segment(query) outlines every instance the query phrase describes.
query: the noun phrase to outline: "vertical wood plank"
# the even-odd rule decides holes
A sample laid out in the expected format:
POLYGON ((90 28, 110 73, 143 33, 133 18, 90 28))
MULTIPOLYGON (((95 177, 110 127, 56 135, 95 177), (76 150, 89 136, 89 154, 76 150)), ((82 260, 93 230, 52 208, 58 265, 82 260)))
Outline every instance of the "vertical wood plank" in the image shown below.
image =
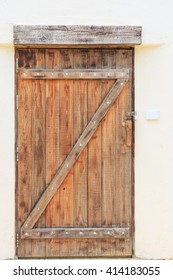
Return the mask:
MULTIPOLYGON (((78 159, 74 166, 74 227, 87 227, 87 146, 81 154, 78 159)), ((74 142, 76 142, 83 130, 87 124, 87 80, 74 80, 74 142)), ((87 57, 88 51, 85 49, 74 49, 74 68, 87 69, 87 57)), ((87 255, 87 249, 88 251, 87 245, 88 241, 85 239, 76 239, 76 252, 77 256, 87 255)))
MULTIPOLYGON (((122 50, 116 50, 116 63, 117 67, 126 67, 130 68, 130 77, 129 81, 119 97, 116 103, 116 109, 115 113, 116 123, 116 132, 115 136, 116 150, 115 154, 116 162, 116 166, 115 170, 116 174, 116 191, 115 210, 113 223, 117 224, 126 224, 131 225, 131 170, 132 152, 131 147, 126 147, 126 141, 125 137, 123 133, 123 124, 126 117, 126 113, 132 110, 132 57, 133 53, 132 50, 122 50)), ((119 249, 121 252, 121 254, 127 255, 131 254, 131 240, 119 240, 119 249)))
MULTIPOLYGON (((91 140, 88 145, 88 226, 101 226, 101 125, 94 134, 91 140)), ((93 80, 88 82, 88 122, 95 112, 101 102, 101 84, 100 80, 93 80)), ((101 50, 93 50, 89 50, 88 63, 88 67, 95 68, 101 68, 101 50)), ((100 242, 97 240, 92 239, 88 241, 88 255, 91 256, 95 255, 96 256, 101 254, 100 249, 101 251, 100 242)))
MULTIPOLYGON (((73 80, 61 80, 60 83, 60 161, 63 162, 73 145, 73 80)), ((59 214, 60 225, 66 227, 72 227, 73 225, 73 168, 72 168, 64 181, 59 189, 60 201, 60 206, 58 210, 59 214)), ((60 58, 59 67, 66 68, 73 68, 73 49, 60 49, 60 58)), ((67 256, 75 254, 75 241, 66 239, 59 240, 60 248, 60 256, 67 256)))
MULTIPOLYGON (((102 208, 102 226, 112 226, 113 217, 115 201, 115 142, 115 103, 109 111, 106 116, 102 123, 101 130, 102 128, 102 188, 102 204, 101 202, 102 208)), ((116 68, 115 50, 109 49, 111 50, 102 50, 102 68, 116 68)), ((114 255, 114 252, 112 252, 112 239, 108 239, 106 240, 102 240, 101 246, 101 250, 103 255, 114 255)), ((104 98, 115 81, 109 80, 103 80, 101 89, 102 93, 102 98, 104 98)))
MULTIPOLYGON (((44 191, 46 183, 45 172, 46 172, 45 167, 45 159, 46 155, 45 150, 45 81, 39 80, 32 80, 32 104, 31 102, 32 109, 32 208, 36 202, 39 198, 42 192, 44 191)), ((45 257, 45 241, 38 240, 32 242, 32 257, 45 257)), ((45 68, 45 49, 36 49, 34 58, 36 62, 35 68, 45 68)), ((35 227, 45 227, 45 213, 43 213, 40 218, 38 222, 36 223, 35 227)))
MULTIPOLYGON (((102 124, 102 226, 112 226, 112 218, 114 205, 115 193, 115 140, 114 142, 115 136, 115 105, 113 105, 107 114, 102 124)), ((111 68, 115 67, 115 50, 104 50, 102 53, 102 68, 111 68)), ((102 95, 102 99, 106 95, 115 81, 110 80, 108 81, 102 81, 102 89, 101 87, 102 95)))
MULTIPOLYGON (((60 88, 60 84, 59 80, 47 80, 46 83, 46 184, 48 185, 53 177, 57 170, 60 165, 60 142, 59 144, 60 138, 60 106, 59 102, 60 88)), ((46 226, 51 228, 52 227, 60 227, 59 211, 60 203, 61 204, 59 190, 52 199, 48 205, 46 209, 46 226)), ((60 50, 56 49, 46 49, 46 68, 58 68, 59 64, 60 50)), ((52 257, 55 255, 59 255, 59 241, 52 239, 46 241, 46 257, 52 257)))
MULTIPOLYGON (((19 101, 18 116, 18 146, 19 150, 18 173, 18 196, 17 200, 18 222, 18 231, 20 231, 20 227, 23 223, 31 209, 31 190, 32 186, 31 177, 32 152, 31 131, 31 81, 27 81, 21 80, 18 75, 18 97, 19 101)), ((34 50, 20 50, 19 48, 18 53, 19 63, 19 67, 33 67, 34 65, 33 58, 34 54, 34 50)), ((31 240, 19 240, 18 257, 32 257, 32 251, 31 240)))

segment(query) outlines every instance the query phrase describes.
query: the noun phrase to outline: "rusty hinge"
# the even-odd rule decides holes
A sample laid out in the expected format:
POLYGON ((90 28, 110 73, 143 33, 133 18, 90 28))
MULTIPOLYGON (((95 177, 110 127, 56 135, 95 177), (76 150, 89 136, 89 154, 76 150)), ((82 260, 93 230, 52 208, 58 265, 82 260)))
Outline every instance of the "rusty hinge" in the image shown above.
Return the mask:
POLYGON ((134 121, 138 120, 137 119, 137 112, 135 111, 130 111, 132 112, 127 112, 126 114, 126 118, 129 119, 133 120, 134 121))
POLYGON ((18 104, 19 106, 18 102, 19 104, 18 96, 17 94, 16 97, 16 108, 18 111, 18 104))
POLYGON ((19 157, 19 149, 17 145, 16 150, 16 159, 18 163, 19 157))
POLYGON ((16 246, 18 249, 19 245, 19 235, 20 234, 16 233, 16 246))
POLYGON ((18 73, 18 58, 16 58, 16 73, 18 73))

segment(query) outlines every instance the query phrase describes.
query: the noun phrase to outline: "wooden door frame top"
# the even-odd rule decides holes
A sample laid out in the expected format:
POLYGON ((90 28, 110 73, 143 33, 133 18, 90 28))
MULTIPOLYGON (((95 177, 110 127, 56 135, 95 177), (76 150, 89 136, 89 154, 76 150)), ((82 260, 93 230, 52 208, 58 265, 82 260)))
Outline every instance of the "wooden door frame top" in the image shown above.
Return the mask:
POLYGON ((38 45, 38 47, 44 46, 48 47, 49 46, 66 46, 91 47, 98 46, 102 47, 129 46, 140 45, 142 42, 142 26, 85 26, 73 25, 69 26, 63 25, 15 25, 13 29, 13 41, 15 46, 25 46, 27 45, 32 46, 38 45))

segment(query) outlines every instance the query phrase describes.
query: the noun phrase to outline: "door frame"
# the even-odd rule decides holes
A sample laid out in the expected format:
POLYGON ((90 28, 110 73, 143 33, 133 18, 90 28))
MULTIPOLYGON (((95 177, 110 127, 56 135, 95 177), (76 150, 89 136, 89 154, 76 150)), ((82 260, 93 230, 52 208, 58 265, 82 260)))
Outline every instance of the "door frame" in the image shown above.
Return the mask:
MULTIPOLYGON (((112 26, 45 26, 20 26, 14 26, 15 62, 15 152, 16 150, 15 157, 15 233, 16 237, 15 248, 15 254, 18 258, 18 227, 17 223, 18 217, 18 211, 17 207, 18 203, 17 199, 18 195, 18 149, 17 145, 18 141, 18 94, 17 96, 18 88, 17 80, 18 78, 18 60, 16 55, 19 48, 64 48, 62 47, 71 48, 106 48, 131 49, 133 50, 133 64, 132 93, 132 107, 134 111, 135 105, 134 80, 134 46, 141 44, 141 34, 142 28, 138 26, 131 27, 127 26, 120 27, 112 26)), ((134 162, 135 128, 133 121, 132 134, 132 151, 131 174, 132 178, 131 187, 131 208, 132 248, 132 258, 134 254, 134 234, 135 230, 134 209, 135 208, 134 201, 134 162)))

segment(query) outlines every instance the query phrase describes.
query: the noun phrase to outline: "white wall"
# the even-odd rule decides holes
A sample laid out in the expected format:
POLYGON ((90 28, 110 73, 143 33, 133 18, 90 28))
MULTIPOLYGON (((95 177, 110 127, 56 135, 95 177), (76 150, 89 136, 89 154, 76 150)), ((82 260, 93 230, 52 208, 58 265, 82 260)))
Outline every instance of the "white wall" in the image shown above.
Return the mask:
POLYGON ((130 0, 109 0, 105 1, 95 0, 82 1, 78 0, 59 0, 45 1, 31 0, 27 3, 22 0, 0 0, 1 13, 0 18, 0 126, 1 130, 0 145, 0 213, 0 258, 14 258, 14 182, 15 178, 14 169, 14 53, 12 45, 12 24, 58 24, 119 25, 141 25, 143 29, 143 46, 136 47, 135 66, 136 79, 135 77, 136 109, 138 116, 135 135, 136 139, 135 174, 135 256, 142 258, 173 258, 173 220, 172 216, 173 210, 173 172, 172 163, 173 153, 172 149, 173 137, 173 112, 172 108, 173 96, 172 70, 173 60, 172 0, 130 0), (160 120, 154 121, 145 120, 145 112, 150 109, 158 109, 161 115, 160 120))
POLYGON ((14 52, 13 48, 8 46, 4 47, 1 46, 0 49, 0 131, 0 173, 0 259, 5 258, 14 258, 14 190, 15 183, 14 158, 14 93, 14 52))
POLYGON ((139 115, 136 125, 136 152, 135 175, 135 198, 136 244, 136 256, 144 258, 173 258, 173 220, 172 216, 173 210, 173 166, 172 161, 173 153, 172 149, 173 137, 173 124, 172 120, 173 116, 172 104, 173 100, 172 72, 173 56, 173 50, 172 45, 166 45, 161 47, 141 48, 136 48, 136 109, 139 115), (160 120, 151 121, 145 119, 145 114, 147 110, 153 108, 160 109, 160 120))

